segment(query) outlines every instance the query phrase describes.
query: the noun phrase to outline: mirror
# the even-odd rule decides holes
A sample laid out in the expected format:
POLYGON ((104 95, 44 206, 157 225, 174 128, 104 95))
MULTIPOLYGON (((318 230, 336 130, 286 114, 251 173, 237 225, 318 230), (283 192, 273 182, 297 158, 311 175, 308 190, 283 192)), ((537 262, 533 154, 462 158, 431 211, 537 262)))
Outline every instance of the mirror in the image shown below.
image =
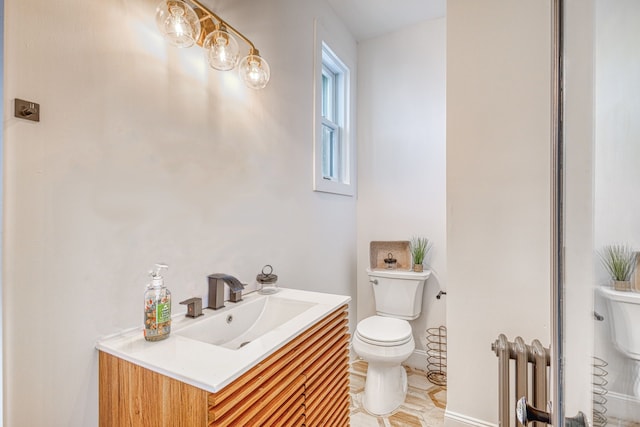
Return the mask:
POLYGON ((640 251, 640 121, 640 24, 640 2, 636 0, 595 0, 595 79, 594 206, 594 236, 596 291, 595 299, 594 376, 594 425, 629 425, 640 420, 640 279, 632 280, 631 289, 622 295, 605 292, 601 287, 610 285, 610 278, 598 257, 606 245, 617 244, 627 245, 635 251, 640 251))

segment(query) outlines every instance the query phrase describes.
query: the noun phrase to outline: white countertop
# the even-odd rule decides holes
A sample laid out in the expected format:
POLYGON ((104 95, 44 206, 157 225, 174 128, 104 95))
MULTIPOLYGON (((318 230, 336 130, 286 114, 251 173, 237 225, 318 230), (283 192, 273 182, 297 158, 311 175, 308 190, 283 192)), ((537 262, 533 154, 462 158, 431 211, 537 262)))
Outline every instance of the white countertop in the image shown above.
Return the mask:
POLYGON ((142 326, 100 339, 96 345, 97 349, 151 370, 210 392, 217 392, 321 319, 343 305, 349 302, 351 298, 347 296, 280 288, 275 297, 315 303, 312 307, 253 341, 250 345, 234 350, 187 338, 176 333, 181 329, 220 313, 229 312, 240 309, 243 303, 266 297, 255 292, 245 295, 240 303, 225 302, 226 307, 218 310, 203 309, 204 315, 194 319, 188 318, 182 314, 172 317, 172 332, 167 339, 156 342, 149 342, 144 339, 142 326))

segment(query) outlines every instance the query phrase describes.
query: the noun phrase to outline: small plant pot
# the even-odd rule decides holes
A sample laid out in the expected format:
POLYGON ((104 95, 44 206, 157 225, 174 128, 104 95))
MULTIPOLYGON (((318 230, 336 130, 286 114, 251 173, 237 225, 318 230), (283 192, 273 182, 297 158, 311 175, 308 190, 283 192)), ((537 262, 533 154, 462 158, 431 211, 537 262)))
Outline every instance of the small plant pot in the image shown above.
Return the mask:
POLYGON ((630 291, 631 289, 631 281, 620 281, 614 280, 613 282, 613 286, 614 290, 621 291, 630 291))
POLYGON ((422 264, 414 264, 413 267, 413 271, 416 272, 423 272, 424 270, 424 268, 422 264))

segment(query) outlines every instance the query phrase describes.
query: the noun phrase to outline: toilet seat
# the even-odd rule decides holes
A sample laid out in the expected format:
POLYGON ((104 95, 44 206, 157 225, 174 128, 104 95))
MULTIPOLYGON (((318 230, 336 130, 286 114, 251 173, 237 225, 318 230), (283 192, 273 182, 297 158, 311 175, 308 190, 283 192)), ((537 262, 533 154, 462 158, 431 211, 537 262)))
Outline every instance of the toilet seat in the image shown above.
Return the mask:
POLYGON ((356 330, 356 336, 365 343, 385 347, 399 346, 410 342, 412 338, 412 329, 409 323, 405 320, 394 318, 379 316, 371 316, 358 323, 356 330))

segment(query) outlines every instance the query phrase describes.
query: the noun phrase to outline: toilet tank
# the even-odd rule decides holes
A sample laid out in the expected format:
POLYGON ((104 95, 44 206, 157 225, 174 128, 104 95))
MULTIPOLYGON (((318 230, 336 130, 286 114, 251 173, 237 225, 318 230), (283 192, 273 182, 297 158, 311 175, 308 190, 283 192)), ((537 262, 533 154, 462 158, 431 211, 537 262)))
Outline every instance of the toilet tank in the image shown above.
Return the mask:
POLYGON ((420 316, 422 308, 422 300, 424 285, 431 273, 430 271, 418 272, 399 270, 367 269, 367 273, 374 292, 374 296, 377 314, 382 316, 393 317, 408 320, 415 319, 420 316))
POLYGON ((615 346, 627 356, 636 360, 640 360, 640 334, 634 332, 640 324, 640 293, 628 291, 617 291, 613 289, 605 287, 599 287, 597 288, 606 299, 608 306, 610 322, 610 326, 615 346))

